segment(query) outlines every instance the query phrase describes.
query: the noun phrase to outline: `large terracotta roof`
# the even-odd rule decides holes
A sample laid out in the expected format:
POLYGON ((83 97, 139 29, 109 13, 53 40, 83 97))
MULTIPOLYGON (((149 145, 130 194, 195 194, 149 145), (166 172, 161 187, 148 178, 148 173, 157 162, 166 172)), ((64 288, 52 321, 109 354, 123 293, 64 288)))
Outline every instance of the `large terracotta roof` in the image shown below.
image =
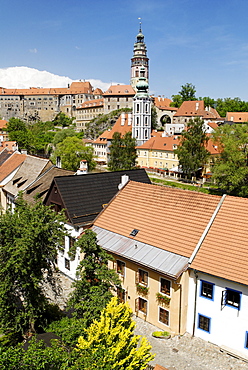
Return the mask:
POLYGON ((127 95, 134 96, 135 94, 135 92, 131 85, 111 85, 107 91, 102 95, 104 96, 108 96, 123 95, 127 95))
POLYGON ((25 154, 13 153, 11 157, 6 160, 0 167, 0 182, 1 182, 16 169, 23 163, 27 156, 25 154))
POLYGON ((86 82, 72 82, 72 84, 67 88, 47 88, 31 87, 28 89, 12 89, 0 88, 0 95, 28 95, 26 96, 33 95, 55 95, 78 94, 87 93, 92 94, 93 92, 92 86, 91 86, 90 82, 84 81, 86 82))
POLYGON ((134 239, 185 257, 190 257, 219 202, 220 197, 212 195, 160 186, 140 183, 130 181, 118 194, 103 211, 95 221, 94 225, 130 238, 130 233, 135 229, 139 230, 134 239))
POLYGON ((0 120, 0 129, 6 129, 6 124, 7 126, 8 121, 4 120, 0 120))
POLYGON ((227 112, 226 116, 226 120, 228 121, 239 122, 248 122, 248 112, 227 112))
POLYGON ((202 271, 206 273, 244 284, 248 284, 248 206, 248 199, 226 196, 226 197, 212 225, 197 254, 191 265, 192 268, 202 271))
MULTIPOLYGON (((154 103, 154 104, 156 107, 161 109, 162 108, 172 108, 173 111, 173 107, 170 107, 170 103, 172 102, 169 98, 157 97, 153 97, 154 103)), ((176 109, 177 111, 177 108, 176 109)))
POLYGON ((93 144, 102 144, 107 142, 107 140, 111 140, 113 136, 114 133, 117 132, 121 133, 122 136, 126 134, 125 133, 132 131, 132 124, 131 120, 129 120, 130 115, 127 113, 122 113, 117 120, 112 128, 113 129, 105 130, 95 141, 94 139, 93 144))
POLYGON ((103 106, 103 98, 99 98, 101 99, 97 99, 89 100, 85 102, 78 107, 76 108, 78 109, 93 108, 101 106, 103 106))
POLYGON ((219 114, 218 113, 214 108, 210 107, 209 106, 206 110, 204 106, 204 101, 184 101, 175 114, 174 117, 186 116, 193 117, 201 117, 205 119, 215 119, 220 118, 219 114))

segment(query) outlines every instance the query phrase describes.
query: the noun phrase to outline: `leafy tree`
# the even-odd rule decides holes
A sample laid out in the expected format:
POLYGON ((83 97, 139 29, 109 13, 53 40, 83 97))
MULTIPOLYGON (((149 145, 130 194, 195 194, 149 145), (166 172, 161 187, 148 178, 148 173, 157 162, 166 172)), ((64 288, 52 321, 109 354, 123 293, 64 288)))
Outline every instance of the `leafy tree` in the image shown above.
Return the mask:
POLYGON ((55 134, 55 135, 53 139, 53 142, 52 142, 55 146, 59 143, 63 141, 66 137, 71 137, 76 136, 76 134, 75 130, 71 129, 64 129, 59 131, 55 134))
POLYGON ((151 125, 152 129, 157 129, 158 124, 157 120, 158 122, 158 117, 157 112, 155 106, 152 106, 151 109, 151 125))
MULTIPOLYGON (((132 311, 127 302, 118 304, 117 298, 113 297, 101 314, 100 321, 95 320, 86 331, 86 338, 79 337, 77 346, 80 352, 83 363, 87 363, 87 359, 91 359, 91 368, 126 370, 138 370, 145 369, 147 365, 154 357, 151 353, 151 346, 145 337, 140 340, 140 335, 134 335, 135 323, 132 319, 132 311), (98 365, 100 362, 100 368, 98 365)), ((90 369, 83 366, 82 369, 90 369)))
POLYGON ((126 170, 130 170, 136 168, 136 161, 137 155, 135 147, 136 145, 136 140, 132 136, 131 132, 127 132, 122 138, 120 132, 114 132, 113 137, 110 148, 110 158, 108 163, 108 167, 110 171, 126 170))
MULTIPOLYGON (((115 271, 108 268, 108 261, 112 258, 101 247, 98 243, 96 234, 91 230, 86 230, 84 234, 74 246, 74 248, 79 247, 84 256, 83 260, 81 261, 77 272, 79 278, 73 284, 75 289, 72 293, 69 301, 69 305, 74 308, 76 317, 82 317, 88 326, 93 320, 93 319, 99 317, 100 313, 112 297, 111 289, 113 289, 116 285, 120 285, 120 281, 115 271)), ((73 254, 75 251, 71 251, 71 257, 73 254)))
POLYGON ((52 121, 55 126, 60 126, 64 127, 72 125, 73 120, 75 119, 74 117, 70 118, 65 114, 65 113, 61 112, 57 114, 53 121, 52 121))
POLYGON ((61 158, 62 166, 65 169, 75 171, 79 168, 80 160, 84 159, 87 160, 88 166, 88 170, 90 171, 95 168, 96 164, 94 160, 93 148, 85 145, 81 140, 74 136, 75 137, 66 137, 62 142, 58 143, 54 152, 52 156, 51 155, 51 159, 55 164, 57 156, 61 158))
POLYGON ((171 105, 171 106, 180 107, 183 101, 187 101, 196 100, 195 92, 196 93, 195 87, 194 85, 190 83, 186 83, 186 84, 181 86, 181 90, 176 95, 172 95, 172 98, 173 102, 171 105))
POLYGON ((63 218, 48 207, 37 201, 33 206, 27 204, 20 195, 13 214, 7 210, 5 214, 0 214, 0 326, 4 332, 14 332, 21 335, 28 331, 32 332, 47 324, 47 313, 49 308, 48 301, 43 291, 42 284, 48 283, 53 290, 58 292, 58 287, 54 273, 54 265, 56 260, 58 247, 63 240, 65 232, 61 222, 63 218))
POLYGON ((216 161, 213 167, 213 179, 219 187, 228 193, 246 197, 248 196, 248 124, 236 124, 232 125, 224 125, 219 127, 214 134, 215 141, 220 146, 221 150, 220 156, 216 161))
POLYGON ((192 176, 196 176, 197 171, 206 164, 210 154, 206 148, 206 145, 208 141, 208 137, 204 129, 204 121, 198 117, 193 120, 189 120, 186 129, 182 133, 179 147, 175 151, 178 157, 179 163, 184 173, 188 178, 192 176))

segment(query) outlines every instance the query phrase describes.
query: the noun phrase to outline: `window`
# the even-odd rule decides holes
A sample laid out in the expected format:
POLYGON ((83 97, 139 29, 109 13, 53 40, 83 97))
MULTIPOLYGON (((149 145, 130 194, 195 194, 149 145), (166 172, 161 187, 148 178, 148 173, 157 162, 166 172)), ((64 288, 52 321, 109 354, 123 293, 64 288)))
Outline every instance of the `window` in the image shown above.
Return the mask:
POLYGON ((141 269, 138 270, 137 279, 137 283, 145 285, 148 285, 148 272, 145 271, 141 269))
POLYGON ((161 278, 160 281, 160 292, 169 296, 170 296, 170 291, 171 283, 170 281, 163 278, 161 278))
POLYGON ((70 270, 70 260, 66 258, 65 259, 65 268, 69 270, 70 270))
POLYGON ((244 346, 247 350, 248 348, 248 331, 246 331, 245 336, 245 344, 244 346))
POLYGON ((147 300, 144 299, 140 297, 138 299, 138 311, 140 311, 144 313, 145 314, 147 314, 147 300))
POLYGON ((204 281, 201 280, 200 295, 200 296, 213 300, 214 286, 214 284, 204 281))
POLYGON ((169 326, 169 311, 166 310, 160 307, 159 308, 159 321, 168 326, 169 326))
POLYGON ((117 296, 120 303, 125 303, 125 290, 121 287, 117 287, 117 296))
POLYGON ((212 320, 208 317, 204 316, 200 314, 199 313, 198 320, 198 328, 207 332, 210 333, 210 320, 212 320))
POLYGON ((226 289, 224 292, 225 304, 226 305, 230 306, 240 309, 241 294, 242 294, 241 292, 227 288, 226 289))
POLYGON ((122 261, 118 260, 116 261, 117 265, 117 273, 121 275, 122 276, 126 275, 125 274, 125 263, 122 261))
POLYGON ((76 241, 73 237, 69 236, 69 249, 70 249, 74 246, 75 242, 76 241))

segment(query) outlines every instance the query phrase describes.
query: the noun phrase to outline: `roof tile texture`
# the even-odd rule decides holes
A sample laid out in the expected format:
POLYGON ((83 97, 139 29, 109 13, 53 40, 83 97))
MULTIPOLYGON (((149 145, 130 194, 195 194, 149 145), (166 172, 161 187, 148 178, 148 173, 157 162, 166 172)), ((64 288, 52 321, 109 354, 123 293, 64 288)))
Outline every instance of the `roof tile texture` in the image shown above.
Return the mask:
POLYGON ((192 268, 217 276, 244 284, 248 284, 248 206, 248 199, 244 198, 239 198, 227 196, 224 201, 222 206, 217 215, 212 226, 205 239, 191 266, 192 268))
POLYGON ((178 189, 147 184, 130 181, 118 194, 99 216, 95 221, 95 225, 128 237, 133 229, 139 230, 134 239, 186 257, 190 257, 194 249, 219 202, 220 197, 191 191, 185 191, 178 189))

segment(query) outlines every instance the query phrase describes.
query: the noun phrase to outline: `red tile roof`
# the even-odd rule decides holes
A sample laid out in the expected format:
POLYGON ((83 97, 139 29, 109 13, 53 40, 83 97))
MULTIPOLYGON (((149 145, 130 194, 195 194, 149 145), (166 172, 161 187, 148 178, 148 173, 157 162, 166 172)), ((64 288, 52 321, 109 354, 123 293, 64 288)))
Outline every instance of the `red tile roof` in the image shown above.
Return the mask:
POLYGON ((172 108, 172 109, 174 108, 170 107, 170 103, 172 102, 170 99, 161 97, 153 97, 154 101, 154 105, 157 107, 161 109, 162 108, 172 108))
POLYGON ((107 91, 102 95, 104 96, 108 96, 123 95, 127 95, 134 96, 135 94, 135 92, 131 85, 111 85, 107 91))
POLYGON ((244 198, 239 198, 227 196, 224 201, 217 215, 211 228, 203 242, 201 247, 191 265, 192 268, 216 276, 244 284, 248 285, 248 255, 247 251, 248 229, 248 199, 244 198))
POLYGON ((220 117, 218 113, 214 108, 210 107, 208 107, 206 111, 204 105, 204 101, 184 101, 176 113, 175 113, 174 117, 186 116, 193 117, 197 117, 197 116, 201 117, 205 119, 213 119, 220 118, 220 117))
POLYGON ((92 108, 99 107, 103 106, 103 98, 99 98, 101 99, 95 99, 89 100, 85 102, 78 107, 77 108, 77 109, 81 109, 92 108))
POLYGON ((248 112, 227 112, 226 116, 226 120, 228 121, 239 122, 248 122, 248 112))
POLYGON ((6 160, 0 167, 0 182, 2 181, 16 169, 23 163, 27 156, 26 154, 13 153, 11 157, 6 160))
POLYGON ((93 141, 93 144, 97 144, 107 142, 107 139, 110 140, 112 139, 114 133, 116 132, 120 132, 123 137, 125 134, 126 133, 132 131, 132 124, 128 125, 128 119, 129 115, 126 113, 122 113, 119 117, 114 125, 111 130, 107 130, 102 133, 97 139, 93 141), (124 124, 122 124, 123 122, 123 115, 124 117, 124 124))
POLYGON ((166 187, 155 185, 151 185, 130 181, 112 200, 95 221, 95 225, 118 234, 129 237, 133 229, 139 230, 134 239, 185 257, 190 257, 219 202, 220 197, 212 195, 166 187))
POLYGON ((0 129, 6 129, 6 124, 7 126, 8 121, 4 120, 0 120, 0 129))

